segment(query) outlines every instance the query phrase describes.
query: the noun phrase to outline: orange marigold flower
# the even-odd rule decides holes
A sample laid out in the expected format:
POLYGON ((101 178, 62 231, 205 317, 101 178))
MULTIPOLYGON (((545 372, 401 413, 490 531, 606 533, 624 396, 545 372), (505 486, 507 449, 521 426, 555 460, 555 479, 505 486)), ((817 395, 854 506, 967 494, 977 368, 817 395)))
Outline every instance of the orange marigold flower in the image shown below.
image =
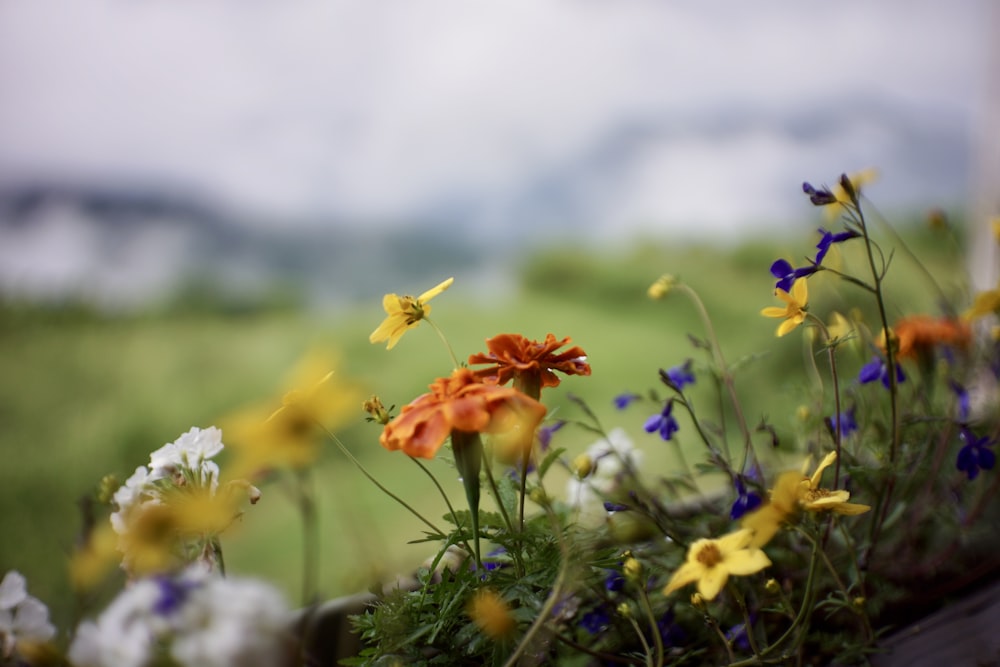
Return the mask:
MULTIPOLYGON (((971 330, 968 324, 954 319, 946 318, 937 318, 927 315, 915 315, 899 320, 893 328, 893 332, 898 343, 897 353, 898 359, 915 358, 929 352, 934 345, 951 345, 963 348, 967 347, 971 341, 971 330)), ((880 345, 884 348, 884 335, 880 345)))
POLYGON ((535 430, 546 414, 545 406, 516 389, 481 382, 470 369, 455 369, 451 376, 438 379, 429 386, 430 391, 403 407, 400 414, 386 425, 380 438, 381 445, 390 450, 402 450, 411 457, 432 458, 453 431, 503 434, 506 447, 528 448, 533 440, 535 430))
POLYGON ((552 371, 557 371, 570 375, 591 375, 591 369, 586 360, 586 353, 576 345, 556 355, 555 350, 572 342, 570 337, 559 340, 549 332, 543 342, 535 341, 518 334, 501 334, 486 340, 488 354, 479 353, 471 355, 468 360, 469 365, 486 364, 490 365, 475 372, 476 377, 502 385, 515 378, 519 379, 524 386, 541 388, 559 386, 560 378, 552 371))

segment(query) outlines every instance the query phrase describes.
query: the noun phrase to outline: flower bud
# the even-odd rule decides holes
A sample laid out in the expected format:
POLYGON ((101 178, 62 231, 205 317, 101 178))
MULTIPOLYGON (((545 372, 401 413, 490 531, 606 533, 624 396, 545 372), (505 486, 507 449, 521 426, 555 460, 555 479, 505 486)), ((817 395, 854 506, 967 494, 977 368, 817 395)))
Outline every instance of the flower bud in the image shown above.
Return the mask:
POLYGON ((781 589, 780 585, 775 578, 771 578, 766 581, 765 586, 766 592, 773 595, 779 593, 781 589))
POLYGON ((380 399, 377 395, 373 395, 370 399, 364 401, 362 406, 365 411, 371 415, 370 420, 383 425, 387 424, 391 419, 388 413, 380 399))
POLYGON ((663 274, 647 289, 647 295, 654 300, 659 300, 668 295, 677 282, 676 278, 669 274, 663 274))
POLYGON ((703 596, 700 593, 696 592, 691 595, 690 602, 695 608, 699 610, 704 611, 706 607, 706 602, 703 596))
POLYGON ((624 576, 630 581, 636 582, 641 578, 643 570, 642 564, 638 560, 633 557, 628 557, 624 562, 622 568, 624 576))
POLYGON ((582 479, 590 475, 594 467, 593 460, 588 454, 584 453, 575 458, 572 463, 572 470, 578 478, 582 479))

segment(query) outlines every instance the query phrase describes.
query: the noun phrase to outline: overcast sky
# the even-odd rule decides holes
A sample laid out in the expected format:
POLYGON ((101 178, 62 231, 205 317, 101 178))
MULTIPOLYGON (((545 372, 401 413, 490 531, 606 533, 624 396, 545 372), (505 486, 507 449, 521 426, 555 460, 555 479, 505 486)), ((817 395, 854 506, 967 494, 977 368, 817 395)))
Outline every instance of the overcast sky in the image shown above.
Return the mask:
POLYGON ((719 234, 787 221, 801 213, 800 181, 831 182, 839 172, 877 166, 883 176, 868 194, 885 205, 959 204, 968 180, 971 138, 982 102, 990 11, 989 0, 776 1, 506 0, 499 2, 384 0, 6 0, 0 4, 0 185, 46 179, 187 189, 269 224, 366 224, 390 227, 422 221, 482 228, 586 229, 606 238, 649 229, 719 234))

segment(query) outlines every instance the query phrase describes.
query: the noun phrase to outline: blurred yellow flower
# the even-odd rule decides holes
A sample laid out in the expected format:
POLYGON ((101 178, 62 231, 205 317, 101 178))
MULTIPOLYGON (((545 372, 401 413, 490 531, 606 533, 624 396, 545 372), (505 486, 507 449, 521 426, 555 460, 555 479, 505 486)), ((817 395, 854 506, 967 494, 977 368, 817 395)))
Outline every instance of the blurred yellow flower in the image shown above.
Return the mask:
POLYGON ((963 317, 968 320, 974 320, 992 314, 1000 312, 1000 282, 997 287, 991 290, 984 291, 977 294, 971 307, 963 313, 963 317))
POLYGON ((120 553, 117 548, 118 536, 114 531, 110 523, 104 523, 94 528, 88 538, 86 543, 76 549, 70 558, 69 567, 69 575, 72 586, 77 590, 88 590, 99 584, 112 568, 120 562, 120 553))
POLYGON ((647 290, 647 294, 650 299, 657 300, 663 299, 671 290, 677 282, 675 277, 669 274, 664 274, 657 279, 647 290))
POLYGON ((516 624, 509 607, 496 592, 489 589, 482 589, 475 594, 467 609, 468 614, 484 634, 494 639, 499 639, 509 636, 515 628, 516 624))
POLYGON ((728 534, 718 539, 699 539, 690 546, 685 563, 674 573, 664 590, 665 596, 690 583, 697 583, 698 593, 706 600, 713 600, 722 589, 730 575, 744 576, 756 573, 771 565, 771 561, 763 551, 751 545, 753 534, 751 530, 743 529, 728 534))
POLYGON ((388 316, 383 321, 370 335, 369 339, 372 344, 388 340, 387 349, 392 349, 406 331, 414 327, 430 313, 431 307, 427 302, 450 287, 455 278, 449 278, 438 285, 415 298, 411 296, 400 296, 396 294, 386 294, 383 299, 383 307, 388 316))
POLYGON ((800 508, 812 512, 830 511, 841 515, 856 515, 869 511, 871 506, 847 502, 851 494, 845 490, 830 490, 821 488, 819 484, 823 471, 837 459, 836 451, 829 453, 818 466, 812 476, 806 477, 803 472, 787 471, 779 475, 771 492, 769 502, 757 510, 744 516, 740 526, 753 532, 752 546, 762 546, 768 542, 785 522, 800 508))
POLYGON ((775 295, 786 304, 784 308, 775 306, 767 307, 761 310, 761 316, 786 319, 778 328, 776 334, 779 337, 783 336, 794 329, 804 321, 808 298, 807 278, 799 278, 794 282, 790 293, 780 289, 775 289, 775 295))
POLYGON ((283 467, 300 468, 312 463, 318 456, 325 429, 331 430, 345 422, 352 414, 356 414, 362 395, 357 387, 340 379, 331 369, 336 363, 334 356, 327 352, 315 350, 305 355, 292 371, 288 380, 289 385, 298 388, 288 391, 281 400, 281 407, 275 410, 272 403, 251 406, 230 416, 222 421, 227 443, 236 456, 231 475, 236 478, 251 478, 270 470, 283 467))

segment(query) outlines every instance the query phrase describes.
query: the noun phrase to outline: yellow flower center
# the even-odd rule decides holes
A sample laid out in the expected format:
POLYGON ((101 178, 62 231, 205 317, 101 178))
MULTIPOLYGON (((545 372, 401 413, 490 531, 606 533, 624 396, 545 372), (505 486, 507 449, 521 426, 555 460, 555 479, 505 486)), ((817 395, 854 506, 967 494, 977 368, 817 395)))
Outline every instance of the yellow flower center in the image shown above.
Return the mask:
POLYGON ((710 543, 701 547, 696 557, 696 560, 707 568, 713 567, 717 565, 723 560, 721 552, 717 545, 710 543))
POLYGON ((399 305, 403 314, 407 316, 407 324, 412 324, 424 318, 424 311, 423 304, 417 298, 410 296, 399 297, 399 305))

